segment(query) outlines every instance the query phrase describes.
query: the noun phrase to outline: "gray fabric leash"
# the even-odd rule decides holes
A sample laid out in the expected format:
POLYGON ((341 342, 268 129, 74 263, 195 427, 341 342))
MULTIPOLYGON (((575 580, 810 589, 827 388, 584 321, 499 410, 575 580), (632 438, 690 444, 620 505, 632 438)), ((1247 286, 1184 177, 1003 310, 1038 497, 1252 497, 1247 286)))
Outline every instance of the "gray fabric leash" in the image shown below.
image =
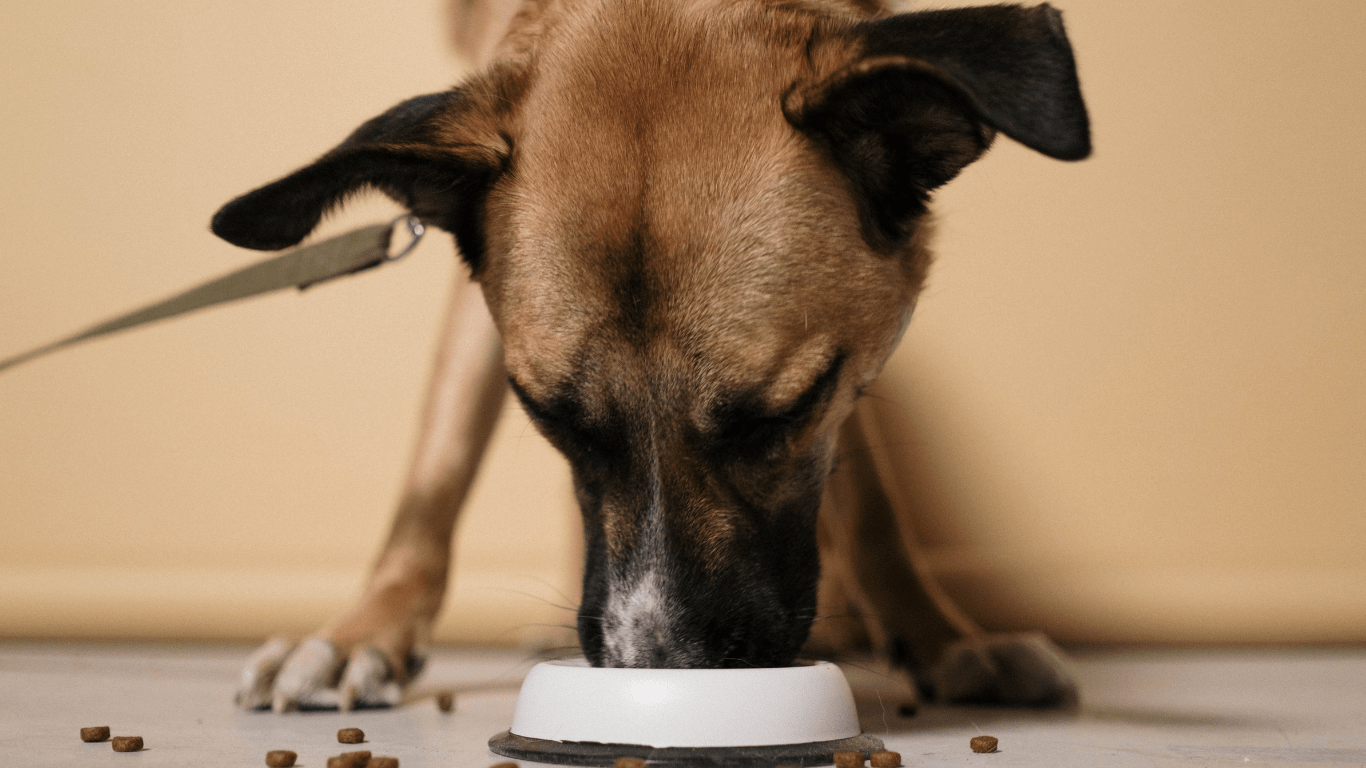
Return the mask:
POLYGON ((301 290, 328 280, 366 270, 404 257, 413 250, 426 230, 417 217, 405 216, 387 224, 370 225, 311 245, 300 247, 208 282, 166 299, 93 326, 66 338, 0 361, 1 371, 80 342, 214 305, 291 287, 301 290), (394 227, 402 222, 413 239, 396 254, 388 254, 394 227))

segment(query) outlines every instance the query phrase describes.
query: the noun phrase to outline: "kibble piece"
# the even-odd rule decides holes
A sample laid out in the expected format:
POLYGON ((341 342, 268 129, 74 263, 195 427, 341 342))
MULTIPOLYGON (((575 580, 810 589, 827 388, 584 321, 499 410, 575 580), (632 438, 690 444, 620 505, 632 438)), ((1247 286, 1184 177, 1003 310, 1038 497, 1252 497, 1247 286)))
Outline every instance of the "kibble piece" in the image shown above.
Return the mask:
POLYGON ((350 744, 361 743, 365 740, 364 734, 362 730, 357 728, 345 728, 339 730, 337 736, 338 742, 350 744))
POLYGON ((897 713, 900 718, 910 718, 915 716, 918 712, 918 705, 914 703, 904 703, 898 707, 897 713))
POLYGON ((454 696, 449 692, 443 692, 438 694, 436 700, 439 710, 444 713, 452 712, 454 705, 454 696))
POLYGON ((366 768, 371 758, 371 751, 356 751, 354 752, 346 752, 339 755, 328 758, 327 764, 327 768, 366 768))
POLYGON ((121 736, 112 738, 112 747, 115 752, 134 752, 142 750, 144 745, 143 738, 139 736, 131 736, 125 737, 121 736))
POLYGON ((518 763, 510 761, 506 761, 490 766, 490 768, 519 768, 518 763))
POLYGON ((290 768, 295 765, 298 756, 295 752, 287 750, 273 750, 267 752, 265 760, 267 766, 271 768, 290 768))
POLYGON ((873 768, 898 768, 901 764, 901 756, 898 752, 887 750, 879 750, 871 753, 869 760, 869 765, 873 768))
POLYGON ((399 761, 397 758, 385 756, 377 756, 369 759, 365 768, 399 768, 399 761))
POLYGON ((643 758, 627 756, 616 759, 614 763, 614 768, 645 768, 647 764, 643 758))
POLYGON ((991 753, 997 751, 998 743, 998 739, 994 737, 982 735, 971 738, 970 744, 972 751, 976 753, 991 753))
POLYGON ((833 754, 834 763, 837 768, 862 768, 864 765, 864 757, 862 753, 857 751, 848 751, 844 752, 837 752, 833 754))
POLYGON ((80 728, 80 739, 84 742, 101 742, 108 739, 110 735, 110 728, 106 726, 80 728))

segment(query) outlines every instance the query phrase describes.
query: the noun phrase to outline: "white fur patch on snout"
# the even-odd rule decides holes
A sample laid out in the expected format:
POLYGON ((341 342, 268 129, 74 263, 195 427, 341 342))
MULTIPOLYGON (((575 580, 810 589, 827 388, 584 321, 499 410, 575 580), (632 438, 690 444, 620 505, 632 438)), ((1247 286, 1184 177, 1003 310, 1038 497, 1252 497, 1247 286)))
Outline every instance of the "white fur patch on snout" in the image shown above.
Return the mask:
POLYGON ((648 479, 648 497, 630 564, 611 577, 601 622, 605 665, 615 667, 698 667, 703 659, 702 651, 679 632, 681 611, 676 604, 668 573, 668 566, 672 559, 665 528, 659 455, 652 435, 650 450, 650 473, 648 479))
POLYGON ((673 636, 670 615, 661 576, 656 569, 647 570, 631 587, 619 588, 614 584, 609 594, 603 621, 605 660, 609 666, 636 667, 660 666, 669 654, 673 636))

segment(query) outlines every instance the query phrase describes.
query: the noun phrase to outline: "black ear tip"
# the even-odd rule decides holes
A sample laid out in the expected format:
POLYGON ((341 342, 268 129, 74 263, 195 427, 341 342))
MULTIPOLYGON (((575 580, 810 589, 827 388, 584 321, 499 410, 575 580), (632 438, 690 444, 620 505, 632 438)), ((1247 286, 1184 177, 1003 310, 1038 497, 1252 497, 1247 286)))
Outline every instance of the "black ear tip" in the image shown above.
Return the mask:
POLYGON ((316 217, 311 221, 303 220, 296 215, 283 215, 272 205, 264 204, 257 193, 248 193, 224 205, 213 217, 210 228, 215 235, 237 246, 257 250, 278 250, 294 246, 304 239, 318 222, 316 217))
POLYGON ((1078 161, 1088 158, 1092 152, 1092 145, 1088 133, 1084 133, 1056 147, 1054 151, 1046 153, 1057 159, 1067 161, 1078 161))

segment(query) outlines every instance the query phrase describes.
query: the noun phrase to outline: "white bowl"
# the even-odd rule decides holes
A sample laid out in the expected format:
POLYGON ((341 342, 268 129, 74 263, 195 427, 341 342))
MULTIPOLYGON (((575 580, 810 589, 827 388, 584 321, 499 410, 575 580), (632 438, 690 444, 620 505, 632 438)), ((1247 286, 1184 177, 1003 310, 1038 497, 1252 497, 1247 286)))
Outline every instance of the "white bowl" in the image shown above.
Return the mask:
POLYGON ((827 661, 780 668, 730 669, 648 669, 592 668, 584 659, 542 662, 534 667, 523 682, 510 731, 517 736, 551 741, 643 745, 660 748, 689 747, 734 747, 799 744, 851 738, 861 734, 852 693, 841 670, 827 661))

